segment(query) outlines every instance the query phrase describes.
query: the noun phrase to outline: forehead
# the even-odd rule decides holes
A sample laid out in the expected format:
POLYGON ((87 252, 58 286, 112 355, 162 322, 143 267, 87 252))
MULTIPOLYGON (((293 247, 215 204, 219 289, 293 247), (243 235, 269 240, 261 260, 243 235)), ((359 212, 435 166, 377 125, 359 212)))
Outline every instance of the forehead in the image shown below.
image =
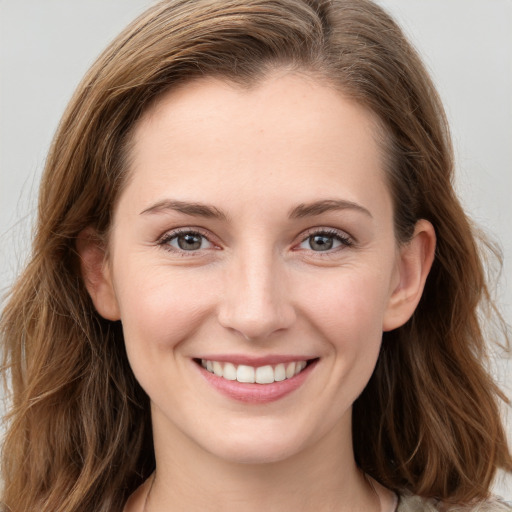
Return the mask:
MULTIPOLYGON (((308 195, 331 195, 334 186, 341 185, 345 196, 355 195, 359 191, 385 187, 379 123, 371 112, 347 98, 328 83, 302 75, 285 73, 272 75, 248 88, 214 78, 203 78, 180 86, 163 95, 144 115, 135 127, 130 158, 130 179, 140 195, 158 195, 158 191, 167 187, 186 195, 193 193, 206 195, 219 191, 219 182, 223 185, 223 198, 236 196, 241 188, 250 188, 253 197, 284 194, 296 196, 297 200, 309 201, 308 195)), ((357 197, 344 197, 356 201, 357 197)))
POLYGON ((321 76, 285 69, 272 71, 265 77, 255 78, 252 82, 242 85, 226 79, 211 77, 197 78, 179 85, 159 96, 143 114, 134 128, 135 140, 150 127, 157 130, 163 120, 170 129, 171 116, 165 114, 172 112, 176 127, 185 122, 193 124, 197 130, 207 125, 207 121, 222 121, 222 116, 230 116, 230 126, 240 125, 264 128, 265 120, 269 125, 277 120, 276 128, 281 127, 288 132, 292 126, 299 128, 295 121, 307 121, 309 130, 306 135, 310 138, 317 134, 325 136, 327 129, 336 127, 328 125, 323 133, 312 131, 329 120, 327 113, 344 117, 350 116, 353 122, 357 116, 357 128, 372 131, 376 142, 382 139, 382 126, 377 116, 371 111, 345 95, 342 90, 331 81, 321 76))

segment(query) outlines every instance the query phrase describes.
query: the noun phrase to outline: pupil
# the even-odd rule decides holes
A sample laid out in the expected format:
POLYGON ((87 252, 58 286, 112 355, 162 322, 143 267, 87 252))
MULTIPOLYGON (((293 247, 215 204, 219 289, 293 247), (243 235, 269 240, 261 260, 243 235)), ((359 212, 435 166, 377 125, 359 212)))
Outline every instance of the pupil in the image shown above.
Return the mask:
POLYGON ((180 249, 187 250, 195 250, 201 248, 201 236, 193 234, 186 234, 178 237, 178 244, 180 249))
POLYGON ((330 250, 333 245, 333 241, 332 237, 324 235, 314 235, 310 241, 310 245, 312 249, 319 251, 323 251, 330 250))

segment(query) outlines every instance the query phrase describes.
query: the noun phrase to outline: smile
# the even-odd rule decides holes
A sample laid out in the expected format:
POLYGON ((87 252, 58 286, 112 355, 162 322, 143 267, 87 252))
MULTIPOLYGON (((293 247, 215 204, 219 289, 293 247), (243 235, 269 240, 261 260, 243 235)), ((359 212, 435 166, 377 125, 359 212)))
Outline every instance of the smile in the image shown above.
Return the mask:
POLYGON ((275 382, 280 382, 291 378, 302 372, 307 367, 307 361, 298 361, 273 365, 267 365, 255 367, 241 364, 237 365, 230 362, 223 362, 201 359, 201 366, 218 377, 231 381, 237 381, 241 383, 271 384, 275 382))
POLYGON ((248 358, 242 355, 221 356, 217 357, 213 356, 194 359, 195 366, 200 370, 200 374, 211 387, 230 399, 249 404, 262 404, 271 402, 281 399, 302 387, 319 362, 319 357, 307 358, 283 356, 273 356, 258 358, 248 358))

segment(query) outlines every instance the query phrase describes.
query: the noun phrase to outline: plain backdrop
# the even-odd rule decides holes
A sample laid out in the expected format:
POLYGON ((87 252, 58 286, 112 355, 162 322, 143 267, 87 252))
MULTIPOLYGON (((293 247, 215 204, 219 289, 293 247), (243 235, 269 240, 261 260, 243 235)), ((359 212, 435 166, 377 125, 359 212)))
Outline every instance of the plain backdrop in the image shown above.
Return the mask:
MULTIPOLYGON (((31 237, 31 227, 36 208, 37 189, 47 150, 60 117, 74 89, 84 73, 107 43, 130 21, 152 2, 148 0, 0 0, 0 296, 4 293, 25 260, 31 237)), ((422 55, 441 93, 452 129, 457 161, 457 188, 465 205, 473 219, 499 242, 504 252, 504 265, 500 283, 496 291, 504 317, 509 323, 512 318, 512 120, 512 0, 380 0, 381 4, 393 13, 422 55)), ((511 362, 502 353, 496 361, 496 376, 512 397, 511 362)), ((512 500, 511 480, 502 478, 497 482, 496 491, 512 500)), ((508 429, 512 431, 509 412, 508 429)))

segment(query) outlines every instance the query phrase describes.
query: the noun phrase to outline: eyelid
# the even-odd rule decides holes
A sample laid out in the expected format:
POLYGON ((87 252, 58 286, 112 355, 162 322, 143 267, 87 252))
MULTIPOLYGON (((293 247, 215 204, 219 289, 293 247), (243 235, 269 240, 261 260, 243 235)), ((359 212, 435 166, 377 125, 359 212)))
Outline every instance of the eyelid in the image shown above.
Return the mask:
MULTIPOLYGON (((186 226, 167 230, 158 237, 155 244, 164 248, 165 250, 186 256, 194 256, 205 251, 216 250, 221 250, 222 246, 211 232, 203 228, 196 226, 186 226), (170 246, 167 242, 182 234, 196 234, 205 238, 214 247, 189 251, 183 250, 170 246)), ((331 227, 318 226, 307 229, 298 236, 298 241, 293 244, 292 250, 302 250, 298 246, 310 237, 316 235, 326 235, 335 237, 341 241, 342 245, 341 249, 355 245, 356 241, 350 234, 343 230, 331 227)), ((337 252, 340 248, 324 251, 315 251, 311 250, 308 252, 314 252, 319 256, 331 254, 337 252)))
POLYGON ((168 230, 159 237, 156 241, 156 245, 162 247, 164 250, 185 256, 193 256, 211 250, 217 250, 221 249, 220 244, 214 240, 215 237, 208 231, 202 228, 195 226, 187 226, 185 227, 181 227, 168 230), (168 242, 174 238, 181 235, 185 235, 186 234, 195 234, 205 238, 212 246, 211 248, 188 251, 173 247, 168 242))
MULTIPOLYGON (((332 236, 338 239, 342 245, 341 249, 352 246, 355 245, 356 241, 352 236, 345 231, 336 228, 319 226, 307 229, 306 231, 301 233, 299 241, 294 245, 294 249, 300 250, 299 245, 306 241, 309 237, 316 235, 323 235, 332 236)), ((340 250, 340 248, 324 251, 310 251, 320 255, 327 255, 340 250)))

